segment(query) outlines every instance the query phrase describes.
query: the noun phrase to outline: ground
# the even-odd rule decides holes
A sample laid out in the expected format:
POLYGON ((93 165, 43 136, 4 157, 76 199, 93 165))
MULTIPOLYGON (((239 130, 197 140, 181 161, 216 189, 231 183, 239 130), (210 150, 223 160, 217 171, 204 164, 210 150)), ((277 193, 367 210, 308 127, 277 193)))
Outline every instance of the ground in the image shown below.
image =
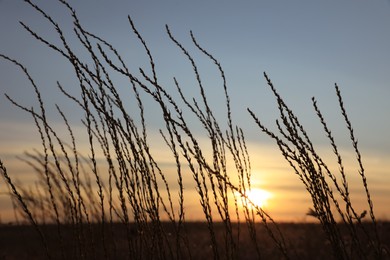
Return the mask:
MULTIPOLYGON (((70 226, 62 226, 63 246, 62 256, 58 241, 58 229, 56 225, 47 225, 40 227, 45 235, 51 257, 55 259, 83 258, 77 252, 87 252, 86 259, 105 259, 102 243, 101 225, 93 225, 80 227, 76 230, 70 226), (84 244, 85 251, 81 250, 75 240, 79 239, 75 232, 86 233, 89 229, 94 235, 91 244, 84 244)), ((332 259, 331 248, 325 237, 320 225, 311 223, 281 223, 280 228, 289 247, 289 254, 292 259, 332 259)), ((46 259, 45 251, 40 238, 34 227, 27 225, 0 225, 0 259, 46 259)), ((186 241, 191 253, 191 258, 204 260, 212 258, 213 252, 209 238, 209 233, 206 223, 198 222, 190 222, 185 225, 187 233, 186 241)), ((114 224, 110 230, 115 237, 111 242, 109 234, 105 237, 110 259, 122 259, 133 258, 128 253, 127 235, 141 239, 143 234, 137 231, 133 226, 128 229, 129 233, 125 233, 126 227, 122 224, 114 224)), ((270 238, 262 225, 257 225, 256 230, 259 251, 262 259, 283 259, 282 255, 276 245, 270 238)), ((236 258, 241 259, 258 259, 257 254, 244 223, 240 229, 240 242, 236 250, 236 258)), ((224 243, 225 231, 223 223, 217 223, 214 228, 219 247, 219 252, 222 259, 226 259, 226 252, 224 243)), ((390 223, 382 221, 379 225, 380 235, 385 248, 390 248, 390 223)), ((170 242, 175 245, 174 231, 169 223, 164 223, 165 234, 170 242)), ((181 248, 182 258, 189 258, 188 249, 181 248)), ((233 225, 233 233, 237 236, 237 225, 233 225)), ((159 258, 145 255, 138 258, 159 258)), ((346 244, 350 243, 346 237, 346 244)), ((161 252, 156 256, 163 256, 161 252)))

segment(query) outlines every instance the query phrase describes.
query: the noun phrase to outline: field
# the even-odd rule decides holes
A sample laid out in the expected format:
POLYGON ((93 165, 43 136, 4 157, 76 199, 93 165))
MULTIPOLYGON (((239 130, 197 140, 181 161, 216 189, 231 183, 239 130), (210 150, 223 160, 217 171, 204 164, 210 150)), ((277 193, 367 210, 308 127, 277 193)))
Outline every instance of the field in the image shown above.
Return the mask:
POLYGON ((52 16, 31 1, 25 0, 28 5, 45 19, 57 34, 60 43, 55 45, 26 25, 21 23, 30 35, 63 58, 74 70, 72 77, 78 82, 76 95, 62 83, 57 82, 58 91, 75 110, 71 114, 81 116, 74 119, 56 103, 54 109, 43 97, 39 84, 21 62, 0 52, 0 59, 12 64, 20 70, 28 81, 34 93, 36 103, 34 107, 20 103, 6 94, 6 98, 16 107, 30 115, 38 133, 41 148, 28 152, 20 159, 31 167, 36 178, 34 187, 16 179, 17 172, 10 172, 0 157, 0 174, 8 190, 2 193, 10 195, 15 211, 27 225, 0 225, 0 259, 278 259, 387 259, 390 245, 390 224, 379 221, 375 215, 373 202, 359 145, 339 87, 334 85, 335 98, 357 170, 347 170, 342 151, 325 117, 315 97, 311 98, 312 108, 334 159, 333 163, 327 162, 300 120, 280 94, 267 74, 263 73, 268 89, 274 97, 279 116, 271 129, 261 118, 267 111, 256 112, 249 103, 243 105, 257 131, 271 139, 291 168, 291 172, 302 182, 302 192, 309 193, 312 204, 308 213, 318 224, 276 223, 260 204, 250 194, 254 191, 252 174, 253 170, 245 132, 233 117, 231 98, 224 71, 218 60, 203 48, 191 32, 192 47, 217 69, 221 82, 219 103, 209 96, 196 61, 184 45, 179 42, 166 25, 166 33, 172 43, 190 64, 198 93, 194 96, 187 94, 188 87, 173 77, 173 89, 159 79, 152 52, 128 15, 128 21, 132 32, 147 56, 149 69, 132 70, 113 44, 90 32, 81 23, 74 9, 64 0, 58 1, 72 20, 73 36, 69 38, 52 16), (189 196, 197 198, 201 222, 188 222, 185 202, 189 196), (364 209, 353 197, 352 178, 357 179, 364 203, 364 209), (161 125, 155 128, 149 126, 156 116, 160 116, 161 125), (71 123, 77 119, 85 134, 77 134, 80 129, 71 123), (189 186, 196 190, 196 196, 186 194, 189 186), (73 40, 80 44, 82 49, 72 50, 73 40), (151 102, 156 111, 148 114, 151 102), (153 132, 162 144, 151 138, 153 132), (55 113, 56 121, 51 118, 51 112, 55 113), (174 171, 165 169, 168 164, 174 171), (224 116, 217 112, 224 109, 224 116), (122 88, 124 81, 130 84, 122 88))
MULTIPOLYGON (((328 243, 320 225, 311 223, 281 223, 280 227, 288 244, 290 245, 291 259, 332 259, 330 243, 328 243)), ((0 228, 0 259, 45 259, 46 256, 39 237, 35 229, 31 225, 24 226, 2 225, 0 228)), ((188 237, 189 248, 192 256, 185 252, 187 248, 181 248, 183 255, 183 259, 212 259, 213 255, 210 244, 207 223, 197 222, 190 222, 185 225, 188 237)), ((110 246, 108 258, 113 259, 126 259, 130 257, 127 249, 126 228, 121 224, 113 224, 112 229, 116 240, 107 242, 110 246)), ((259 223, 256 228, 258 236, 258 242, 262 259, 279 259, 284 258, 266 233, 266 229, 259 223)), ((257 259, 258 256, 245 228, 241 230, 240 241, 237 253, 238 259, 257 259)), ((53 225, 41 226, 41 228, 47 236, 49 251, 53 259, 62 259, 58 238, 57 227, 53 225)), ((82 257, 78 253, 76 244, 72 235, 72 230, 64 226, 64 255, 66 259, 81 259, 82 257)), ((88 249, 90 256, 83 256, 90 259, 105 259, 101 242, 100 229, 99 224, 91 227, 96 235, 93 238, 94 247, 88 249)), ((380 234, 385 247, 390 248, 390 222, 380 223, 380 234)), ((224 228, 222 223, 217 223, 215 226, 216 237, 224 237, 224 228)), ((164 228, 168 236, 172 234, 169 223, 164 223, 164 228)), ((226 252, 223 245, 219 244, 220 254, 221 259, 225 259, 224 253, 226 252)), ((137 233, 133 227, 131 236, 141 239, 142 235, 137 233)), ((160 256, 148 256, 147 259, 159 259, 160 256)), ((234 230, 237 234, 237 225, 235 225, 234 230)))

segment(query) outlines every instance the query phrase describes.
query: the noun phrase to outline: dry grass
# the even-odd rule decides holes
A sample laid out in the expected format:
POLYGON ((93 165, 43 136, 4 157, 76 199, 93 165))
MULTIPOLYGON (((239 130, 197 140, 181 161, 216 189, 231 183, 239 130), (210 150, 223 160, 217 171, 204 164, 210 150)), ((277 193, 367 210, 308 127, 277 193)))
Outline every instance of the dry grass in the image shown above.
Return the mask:
MULTIPOLYGON (((225 74, 219 62, 201 46, 191 32, 191 38, 196 49, 213 63, 220 72, 226 116, 222 124, 218 121, 208 98, 195 60, 186 48, 177 40, 167 25, 167 35, 192 66, 199 96, 191 99, 185 95, 181 83, 175 78, 176 93, 171 93, 160 83, 151 51, 129 16, 130 28, 142 45, 149 60, 151 76, 141 68, 137 77, 113 45, 83 27, 75 11, 66 1, 58 0, 73 18, 75 34, 85 53, 82 57, 73 50, 59 23, 37 5, 27 0, 28 4, 45 18, 57 32, 61 44, 55 46, 25 24, 21 25, 36 39, 68 60, 79 83, 79 96, 71 95, 58 81, 58 89, 86 116, 82 119, 90 152, 86 156, 80 153, 77 139, 66 115, 58 105, 56 109, 66 129, 67 138, 58 135, 47 116, 46 107, 38 86, 28 71, 20 62, 0 53, 2 58, 18 66, 30 82, 36 94, 37 108, 26 107, 7 96, 13 104, 31 115, 41 139, 42 147, 34 153, 27 153, 24 159, 35 171, 39 179, 36 189, 17 186, 1 160, 0 171, 10 189, 13 201, 19 205, 18 213, 37 230, 47 258, 114 259, 119 258, 142 259, 193 259, 208 258, 221 259, 264 258, 309 259, 312 255, 304 249, 296 237, 305 232, 306 226, 295 226, 290 235, 287 227, 280 228, 268 213, 250 201, 245 195, 251 188, 251 165, 243 130, 234 123, 225 74), (157 106, 164 123, 160 133, 175 166, 174 180, 159 162, 148 135, 144 104, 144 98, 152 98, 157 106), (186 222, 185 200, 185 182, 192 179, 203 214, 204 224, 186 222), (130 110, 125 106, 126 98, 114 83, 114 75, 129 81, 128 94, 137 104, 137 110, 130 110), (192 127, 194 123, 198 124, 208 136, 208 147, 204 147, 198 140, 197 130, 192 127), (199 253, 206 245, 205 256, 199 253), (239 202, 244 205, 241 213, 238 206, 239 202), (235 162, 229 167, 229 161, 235 162)), ((342 157, 314 98, 313 105, 333 149, 340 171, 337 175, 330 171, 316 151, 306 131, 278 93, 265 73, 266 80, 276 99, 280 112, 280 119, 277 123, 279 133, 270 132, 252 111, 248 109, 256 124, 274 140, 312 198, 314 208, 309 212, 320 221, 327 243, 320 243, 325 254, 330 247, 335 259, 378 258, 385 257, 359 149, 338 86, 336 94, 360 168, 358 172, 367 198, 369 223, 363 223, 363 213, 355 211, 348 190, 348 177, 343 170, 342 157), (336 223, 336 216, 341 218, 342 223, 336 223)), ((44 256, 39 252, 35 252, 38 258, 44 256)))

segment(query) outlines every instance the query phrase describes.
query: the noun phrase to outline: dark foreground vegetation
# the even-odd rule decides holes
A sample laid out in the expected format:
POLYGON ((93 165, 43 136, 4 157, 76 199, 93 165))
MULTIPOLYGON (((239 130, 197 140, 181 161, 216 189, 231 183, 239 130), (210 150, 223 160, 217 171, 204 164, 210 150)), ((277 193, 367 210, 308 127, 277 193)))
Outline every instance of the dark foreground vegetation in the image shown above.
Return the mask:
POLYGON ((218 68, 221 85, 221 102, 210 100, 195 60, 188 50, 177 40, 167 26, 167 36, 191 65, 198 94, 193 97, 186 94, 186 88, 174 77, 169 85, 173 90, 160 81, 152 52, 130 18, 129 27, 145 51, 145 56, 149 61, 149 68, 132 71, 113 44, 93 33, 83 26, 75 10, 64 0, 58 1, 73 20, 73 31, 70 37, 53 17, 31 1, 25 1, 55 29, 59 44, 52 43, 25 24, 20 23, 34 38, 68 61, 74 73, 79 93, 73 94, 61 82, 57 82, 58 89, 73 106, 78 109, 85 132, 84 143, 88 144, 88 154, 83 154, 79 147, 80 141, 61 106, 47 107, 38 85, 23 63, 1 53, 0 58, 14 65, 22 71, 35 93, 37 102, 35 107, 26 106, 7 96, 11 103, 30 115, 41 140, 41 148, 27 154, 21 159, 30 166, 38 178, 32 188, 14 180, 13 172, 8 172, 5 161, 0 160, 0 173, 7 187, 17 215, 30 226, 3 226, 0 230, 1 257, 19 259, 23 258, 86 259, 365 259, 388 259, 388 224, 377 221, 357 140, 347 113, 339 87, 335 85, 335 94, 359 169, 347 171, 361 180, 361 191, 367 201, 363 212, 357 211, 348 186, 349 177, 337 144, 315 98, 311 99, 313 108, 328 140, 337 170, 333 171, 319 154, 303 125, 275 88, 268 75, 264 73, 265 80, 276 101, 280 114, 273 131, 263 124, 260 113, 255 112, 253 103, 247 110, 254 126, 271 138, 291 167, 291 172, 302 181, 302 192, 308 192, 312 200, 312 207, 308 214, 316 218, 320 224, 279 224, 262 208, 252 202, 247 196, 251 188, 251 162, 243 128, 235 124, 225 74, 218 60, 203 48, 191 32, 190 36, 196 51, 218 68), (170 157, 175 169, 167 171, 160 159, 162 148, 156 150, 150 138, 145 100, 152 101, 163 122, 159 134, 164 144, 164 155, 170 157), (195 223, 187 222, 185 209, 188 185, 196 189, 203 222, 195 223), (56 112, 64 127, 57 131, 47 115, 49 109, 56 112), (221 121, 214 111, 216 103, 225 108, 225 118, 221 121), (200 142, 200 132, 207 137, 207 146, 200 142), (74 51, 72 41, 76 41, 79 47, 74 51), (137 104, 129 109, 128 103, 137 104))
MULTIPOLYGON (((137 257, 129 255, 125 225, 116 223, 111 226, 112 230, 108 231, 108 251, 106 256, 103 247, 99 225, 85 226, 79 228, 92 229, 92 233, 80 239, 84 239, 83 250, 73 239, 74 227, 70 226, 64 226, 64 241, 63 250, 60 246, 56 225, 50 225, 42 226, 43 233, 47 234, 49 250, 53 259, 76 259, 81 258, 81 252, 84 252, 83 258, 92 259, 138 259, 154 259, 158 258, 151 242, 137 257)), ((338 259, 331 254, 331 247, 324 234, 321 225, 310 223, 280 223, 279 225, 287 241, 294 250, 291 255, 291 259, 338 259)), ((31 225, 1 225, 0 230, 0 259, 42 259, 46 257, 37 233, 31 225)), ((210 238, 208 232, 207 223, 197 222, 187 222, 185 226, 187 233, 187 245, 180 248, 182 259, 213 259, 213 255, 210 238)), ((283 256, 268 235, 263 225, 257 224, 258 241, 261 245, 261 259, 281 259, 283 256)), ((258 259, 257 253, 245 228, 241 233, 240 242, 237 249, 237 259, 258 259)), ((223 223, 215 223, 215 230, 221 257, 225 259, 224 253, 227 252, 222 242, 225 231, 223 223)), ((381 239, 386 242, 383 246, 390 248, 390 223, 382 221, 379 225, 381 239)), ((133 223, 131 229, 131 236, 136 240, 143 240, 144 233, 137 231, 133 223)), ((175 238, 171 236, 174 232, 170 223, 163 223, 164 230, 173 242, 175 238)), ((166 247, 166 251, 175 254, 176 248, 166 247)), ((351 254, 358 258, 356 249, 350 248, 351 254)), ((238 234, 237 224, 233 224, 233 233, 238 234)), ((348 247, 352 244, 351 241, 345 241, 348 247)), ((375 259, 373 252, 369 259, 375 259)))

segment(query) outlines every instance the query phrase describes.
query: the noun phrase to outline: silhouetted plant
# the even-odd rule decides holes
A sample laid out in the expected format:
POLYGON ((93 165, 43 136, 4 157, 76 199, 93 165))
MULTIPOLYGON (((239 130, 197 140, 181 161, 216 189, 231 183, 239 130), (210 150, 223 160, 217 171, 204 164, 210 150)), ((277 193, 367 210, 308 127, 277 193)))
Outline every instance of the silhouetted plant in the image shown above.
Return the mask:
POLYGON ((376 221, 373 209, 373 205, 367 183, 361 157, 351 124, 345 109, 339 87, 335 84, 335 89, 342 115, 347 126, 359 166, 358 173, 362 180, 372 223, 369 227, 375 234, 370 234, 367 225, 363 225, 362 220, 368 211, 356 212, 352 204, 348 184, 348 178, 344 170, 343 162, 332 134, 317 104, 316 98, 312 98, 313 107, 322 125, 336 157, 339 168, 339 177, 332 171, 319 155, 303 126, 276 90, 268 76, 264 73, 265 78, 276 99, 281 119, 275 121, 280 135, 274 133, 264 126, 251 109, 247 109, 262 131, 275 140, 283 155, 305 186, 311 197, 314 209, 310 208, 307 214, 316 217, 320 222, 332 246, 334 258, 344 259, 366 257, 372 254, 377 258, 382 258, 382 249, 376 225, 376 221), (341 225, 336 222, 337 217, 341 218, 342 222, 347 228, 349 237, 352 242, 349 248, 345 243, 345 234, 341 232, 341 225), (365 243, 369 243, 369 250, 364 249, 365 243), (364 233, 364 239, 359 235, 359 231, 364 233), (341 209, 343 201, 345 210, 341 209))

